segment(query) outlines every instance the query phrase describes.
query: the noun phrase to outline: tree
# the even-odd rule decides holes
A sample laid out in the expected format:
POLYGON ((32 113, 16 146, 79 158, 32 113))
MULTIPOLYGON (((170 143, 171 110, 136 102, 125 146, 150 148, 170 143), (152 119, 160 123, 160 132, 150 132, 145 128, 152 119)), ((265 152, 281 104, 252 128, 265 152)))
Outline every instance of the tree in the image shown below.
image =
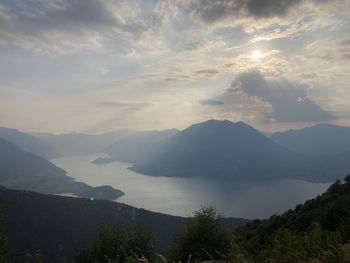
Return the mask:
POLYGON ((115 262, 119 263, 136 262, 140 259, 143 259, 152 262, 156 255, 154 247, 154 240, 152 236, 145 228, 139 227, 132 229, 120 226, 116 227, 106 225, 101 227, 97 238, 90 249, 82 252, 76 256, 75 261, 78 263, 110 263, 115 262))
POLYGON ((0 263, 10 263, 14 262, 13 254, 12 253, 9 248, 9 245, 7 237, 5 236, 4 229, 2 222, 0 222, 0 263))
POLYGON ((214 207, 202 207, 199 211, 195 212, 193 218, 189 218, 187 222, 177 234, 171 246, 168 256, 171 262, 180 262, 178 261, 187 262, 202 261, 206 260, 221 259, 230 252, 232 237, 230 232, 226 228, 216 210, 214 207))

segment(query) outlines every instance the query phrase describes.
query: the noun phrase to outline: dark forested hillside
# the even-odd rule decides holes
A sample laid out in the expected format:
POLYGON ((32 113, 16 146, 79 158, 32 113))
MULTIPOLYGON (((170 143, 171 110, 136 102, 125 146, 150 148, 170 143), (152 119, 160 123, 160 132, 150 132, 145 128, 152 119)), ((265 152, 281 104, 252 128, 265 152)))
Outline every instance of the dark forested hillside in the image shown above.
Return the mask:
POLYGON ((350 262, 348 261, 342 261, 346 255, 350 261, 350 251, 349 247, 350 241, 350 176, 347 176, 344 183, 338 181, 331 186, 328 191, 314 199, 307 201, 303 204, 298 205, 294 210, 290 210, 281 215, 274 215, 266 220, 255 220, 240 228, 235 231, 236 242, 244 254, 248 255, 254 262, 312 262, 310 260, 319 260, 314 262, 350 262))
MULTIPOLYGON (((18 262, 23 262, 24 255, 28 252, 33 255, 39 249, 43 250, 44 262, 59 262, 63 257, 72 256, 79 250, 90 246, 97 233, 98 227, 103 224, 132 226, 141 225, 147 226, 156 239, 157 249, 162 252, 166 250, 175 231, 185 222, 185 218, 166 215, 152 212, 142 209, 138 209, 124 204, 100 200, 93 201, 86 199, 55 196, 49 196, 31 192, 12 190, 0 187, 0 205, 2 214, 4 218, 5 230, 9 240, 10 245, 21 260, 18 262)), ((227 219, 223 220, 231 230, 246 223, 248 220, 240 219, 227 219)))

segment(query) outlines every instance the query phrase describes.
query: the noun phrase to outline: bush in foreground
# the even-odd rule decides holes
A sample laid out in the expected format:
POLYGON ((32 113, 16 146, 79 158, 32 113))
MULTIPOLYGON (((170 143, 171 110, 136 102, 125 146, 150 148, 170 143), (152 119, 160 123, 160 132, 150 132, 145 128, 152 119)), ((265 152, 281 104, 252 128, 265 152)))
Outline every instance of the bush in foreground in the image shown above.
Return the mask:
POLYGON ((150 262, 153 262, 156 256, 154 245, 154 240, 151 234, 144 228, 138 228, 132 229, 120 227, 103 226, 100 230, 97 238, 91 248, 82 252, 76 256, 75 261, 77 263, 118 263, 139 262, 140 259, 146 259, 150 262))
POLYGON ((209 260, 221 259, 230 252, 232 237, 231 233, 225 227, 219 215, 214 207, 204 207, 194 213, 194 218, 189 218, 187 222, 176 236, 171 246, 168 257, 170 262, 192 262, 196 261, 199 262, 209 260))

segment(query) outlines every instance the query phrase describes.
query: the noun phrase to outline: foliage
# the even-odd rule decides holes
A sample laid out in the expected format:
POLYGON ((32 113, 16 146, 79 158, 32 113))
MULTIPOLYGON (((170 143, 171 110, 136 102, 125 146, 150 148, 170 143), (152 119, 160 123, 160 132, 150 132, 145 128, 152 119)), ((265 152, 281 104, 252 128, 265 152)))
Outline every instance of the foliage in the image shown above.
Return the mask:
POLYGON ((172 261, 192 262, 213 259, 220 259, 228 262, 239 263, 262 262, 281 263, 296 262, 301 263, 306 262, 313 263, 330 262, 350 263, 350 175, 343 182, 339 181, 335 182, 324 194, 278 216, 274 215, 265 220, 255 220, 238 229, 230 236, 224 228, 214 208, 205 208, 195 213, 194 218, 190 220, 179 233, 172 246, 169 258, 172 261))
POLYGON ((135 262, 141 259, 147 259, 151 261, 155 258, 156 254, 154 248, 154 240, 150 233, 145 228, 137 227, 139 228, 130 229, 126 227, 112 227, 108 225, 103 225, 100 230, 97 238, 91 248, 78 254, 75 259, 76 263, 115 263, 113 262, 124 263, 135 262))
POLYGON ((202 207, 199 211, 195 212, 194 217, 187 220, 187 222, 179 232, 172 243, 169 254, 169 259, 176 262, 180 261, 185 262, 191 262, 191 259, 200 261, 207 260, 220 259, 224 255, 228 253, 231 245, 232 237, 230 232, 226 228, 214 207, 202 207))
POLYGON ((12 252, 10 251, 9 244, 8 240, 4 232, 4 228, 2 222, 0 222, 0 263, 10 263, 14 262, 14 258, 12 252))
POLYGON ((290 210, 283 214, 278 216, 274 215, 266 220, 255 220, 243 227, 236 230, 234 234, 237 245, 249 255, 253 262, 276 262, 280 263, 287 262, 349 262, 350 220, 350 181, 348 176, 343 183, 338 181, 331 186, 324 194, 306 202, 302 205, 298 205, 294 210, 290 210))

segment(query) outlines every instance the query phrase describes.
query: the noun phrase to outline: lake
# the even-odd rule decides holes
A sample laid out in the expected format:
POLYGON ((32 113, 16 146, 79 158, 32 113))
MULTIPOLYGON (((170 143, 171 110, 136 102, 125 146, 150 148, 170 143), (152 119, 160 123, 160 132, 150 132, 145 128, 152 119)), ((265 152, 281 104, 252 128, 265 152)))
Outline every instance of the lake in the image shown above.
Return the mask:
POLYGON ((121 197, 117 201, 140 208, 173 215, 188 216, 203 205, 214 205, 224 216, 250 218, 265 218, 276 213, 281 213, 323 192, 329 187, 330 183, 318 183, 287 179, 263 182, 237 183, 230 182, 221 183, 206 179, 198 179, 155 177, 138 174, 128 169, 131 165, 127 163, 117 162, 97 165, 90 162, 102 155, 87 155, 66 157, 50 160, 55 164, 67 171, 69 176, 92 186, 109 185, 124 192, 125 196, 121 197))

